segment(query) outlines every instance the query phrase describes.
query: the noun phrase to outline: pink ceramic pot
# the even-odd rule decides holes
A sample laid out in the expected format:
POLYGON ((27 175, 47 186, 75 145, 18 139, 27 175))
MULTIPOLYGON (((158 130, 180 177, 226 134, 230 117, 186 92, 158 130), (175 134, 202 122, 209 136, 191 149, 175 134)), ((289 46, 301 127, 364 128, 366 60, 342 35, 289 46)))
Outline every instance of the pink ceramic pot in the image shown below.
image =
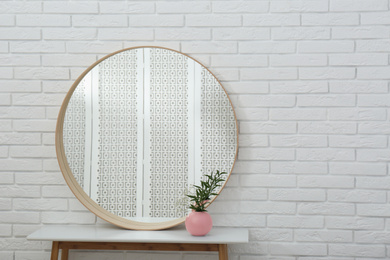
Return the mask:
POLYGON ((186 217, 185 224, 187 230, 191 235, 196 236, 203 236, 205 235, 211 230, 212 226, 212 219, 208 212, 199 212, 193 211, 186 217))

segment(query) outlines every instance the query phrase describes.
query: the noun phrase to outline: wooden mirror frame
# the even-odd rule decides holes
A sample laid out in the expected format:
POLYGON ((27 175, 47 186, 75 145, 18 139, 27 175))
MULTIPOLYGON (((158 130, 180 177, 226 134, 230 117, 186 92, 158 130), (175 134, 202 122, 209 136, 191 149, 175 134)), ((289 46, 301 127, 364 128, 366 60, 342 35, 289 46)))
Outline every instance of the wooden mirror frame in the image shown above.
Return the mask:
MULTIPOLYGON (((68 92, 63 102, 58 115, 55 136, 55 142, 57 158, 63 176, 67 184, 77 199, 90 211, 100 218, 117 226, 128 229, 141 230, 159 230, 169 228, 180 224, 185 221, 185 217, 179 218, 173 220, 161 222, 142 222, 130 220, 120 217, 106 210, 94 201, 86 194, 73 175, 68 163, 65 153, 63 141, 63 128, 66 110, 73 93, 85 75, 101 62, 106 59, 118 53, 133 49, 144 48, 157 48, 169 50, 183 55, 193 60, 198 63, 210 73, 217 81, 225 93, 229 101, 233 111, 236 127, 236 150, 232 167, 223 185, 217 194, 219 194, 225 186, 230 176, 237 158, 238 148, 238 127, 237 118, 231 101, 226 91, 220 82, 210 70, 199 62, 189 56, 178 51, 166 48, 153 46, 140 46, 120 50, 105 56, 94 63, 83 72, 75 81, 68 92)), ((217 196, 215 196, 209 203, 213 202, 217 196)))

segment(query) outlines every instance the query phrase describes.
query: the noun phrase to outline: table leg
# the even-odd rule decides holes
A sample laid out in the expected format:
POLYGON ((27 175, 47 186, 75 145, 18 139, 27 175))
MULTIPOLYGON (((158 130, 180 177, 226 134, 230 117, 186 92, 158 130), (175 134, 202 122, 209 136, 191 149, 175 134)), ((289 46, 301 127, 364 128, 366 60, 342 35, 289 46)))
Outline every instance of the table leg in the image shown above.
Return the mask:
POLYGON ((61 256, 61 260, 68 260, 69 249, 62 249, 61 252, 62 250, 61 256))
POLYGON ((219 256, 219 260, 228 260, 228 251, 227 244, 219 244, 218 248, 219 256))
POLYGON ((51 256, 51 260, 58 260, 59 248, 59 242, 57 241, 53 241, 52 246, 51 256))

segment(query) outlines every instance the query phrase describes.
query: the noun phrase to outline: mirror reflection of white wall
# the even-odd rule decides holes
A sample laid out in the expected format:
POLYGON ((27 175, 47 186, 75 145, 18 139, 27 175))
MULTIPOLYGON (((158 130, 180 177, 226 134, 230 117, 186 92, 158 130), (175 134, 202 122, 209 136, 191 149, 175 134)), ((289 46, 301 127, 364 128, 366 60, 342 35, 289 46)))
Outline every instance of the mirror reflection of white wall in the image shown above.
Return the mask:
POLYGON ((209 71, 192 59, 179 53, 165 49, 155 48, 137 48, 118 53, 101 62, 86 75, 75 90, 67 107, 64 124, 64 148, 68 163, 77 181, 86 193, 103 208, 121 217, 138 221, 157 222, 184 217, 188 211, 182 202, 189 188, 200 182, 201 176, 217 169, 230 172, 233 166, 237 140, 236 126, 233 109, 225 92, 213 75, 209 71))

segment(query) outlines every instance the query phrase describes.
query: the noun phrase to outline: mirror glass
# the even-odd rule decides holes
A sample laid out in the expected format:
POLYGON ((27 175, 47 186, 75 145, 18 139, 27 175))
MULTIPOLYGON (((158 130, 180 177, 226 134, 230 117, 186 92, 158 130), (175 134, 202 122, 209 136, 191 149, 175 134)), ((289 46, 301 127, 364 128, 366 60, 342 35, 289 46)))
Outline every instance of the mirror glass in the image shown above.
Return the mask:
POLYGON ((133 223, 143 223, 144 230, 148 223, 170 223, 186 216, 188 211, 186 195, 194 184, 199 184, 202 176, 218 170, 227 172, 229 177, 235 161, 237 152, 237 124, 234 111, 229 98, 222 86, 212 73, 198 62, 184 54, 168 49, 156 47, 138 47, 120 51, 107 56, 91 66, 78 79, 69 92, 61 109, 57 127, 57 152, 61 168, 71 189, 84 205, 96 214, 114 224, 118 220, 123 227, 137 228, 133 223))

